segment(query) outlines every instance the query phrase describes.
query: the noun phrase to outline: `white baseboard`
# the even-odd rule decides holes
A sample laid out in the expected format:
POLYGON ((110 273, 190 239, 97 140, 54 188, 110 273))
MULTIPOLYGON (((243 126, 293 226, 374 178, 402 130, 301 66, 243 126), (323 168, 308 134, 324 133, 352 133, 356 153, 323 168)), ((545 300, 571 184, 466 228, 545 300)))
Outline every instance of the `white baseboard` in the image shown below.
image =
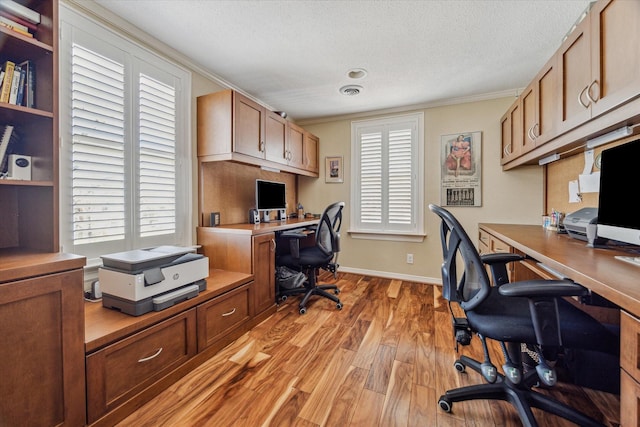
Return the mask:
POLYGON ((340 266, 338 271, 341 272, 365 275, 378 277, 423 283, 433 284, 442 286, 442 279, 422 276, 409 275, 397 273, 364 269, 353 268, 349 267, 340 266))

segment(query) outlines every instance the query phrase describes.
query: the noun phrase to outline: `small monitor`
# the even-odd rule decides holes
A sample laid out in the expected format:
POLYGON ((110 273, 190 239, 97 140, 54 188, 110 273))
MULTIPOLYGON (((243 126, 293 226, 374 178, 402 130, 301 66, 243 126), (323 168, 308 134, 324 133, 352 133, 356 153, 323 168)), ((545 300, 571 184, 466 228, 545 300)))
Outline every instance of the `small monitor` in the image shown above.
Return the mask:
POLYGON ((638 179, 638 159, 640 159, 640 139, 605 150, 601 154, 599 202, 597 225, 597 236, 616 241, 634 245, 640 245, 640 219, 634 199, 637 194, 637 190, 634 186, 638 179))
POLYGON ((286 212, 286 189, 284 183, 257 179, 256 182, 256 209, 263 213, 263 222, 269 222, 269 212, 273 210, 278 211, 278 218, 282 213, 286 212))

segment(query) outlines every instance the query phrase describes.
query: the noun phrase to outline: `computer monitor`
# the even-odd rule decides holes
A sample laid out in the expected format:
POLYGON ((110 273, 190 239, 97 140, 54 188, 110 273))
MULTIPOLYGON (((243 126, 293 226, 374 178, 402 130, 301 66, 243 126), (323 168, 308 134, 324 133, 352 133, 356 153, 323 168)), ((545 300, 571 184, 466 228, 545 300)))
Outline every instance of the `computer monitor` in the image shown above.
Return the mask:
POLYGON ((256 209, 260 212, 262 212, 262 222, 269 222, 270 217, 269 216, 270 211, 274 210, 278 210, 278 219, 284 219, 286 216, 286 188, 284 183, 257 179, 256 182, 256 209))
POLYGON ((601 154, 599 202, 597 225, 597 236, 608 239, 633 245, 640 245, 640 218, 634 198, 638 195, 635 183, 637 183, 639 174, 638 159, 640 159, 640 139, 605 150, 601 154))

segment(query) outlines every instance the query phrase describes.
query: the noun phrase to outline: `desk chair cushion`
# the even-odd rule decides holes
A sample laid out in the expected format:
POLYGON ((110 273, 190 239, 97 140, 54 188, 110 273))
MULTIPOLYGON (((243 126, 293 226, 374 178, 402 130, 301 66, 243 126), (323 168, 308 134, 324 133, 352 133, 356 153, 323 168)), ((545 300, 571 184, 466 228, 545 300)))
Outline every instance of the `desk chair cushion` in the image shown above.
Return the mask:
POLYGON ((311 266, 321 266, 330 262, 335 254, 330 253, 328 254, 316 245, 315 247, 310 247, 300 251, 299 258, 297 258, 289 254, 282 255, 278 259, 278 265, 284 265, 291 268, 305 268, 311 266))
MULTIPOLYGON (((533 344, 537 342, 533 321, 531 316, 529 299, 521 297, 505 297, 499 294, 499 287, 493 287, 488 297, 473 310, 466 312, 467 318, 472 329, 485 336, 500 341, 533 344)), ((602 324, 581 310, 577 309, 564 299, 558 299, 558 314, 562 344, 566 348, 598 351, 617 355, 619 351, 619 338, 602 324)))

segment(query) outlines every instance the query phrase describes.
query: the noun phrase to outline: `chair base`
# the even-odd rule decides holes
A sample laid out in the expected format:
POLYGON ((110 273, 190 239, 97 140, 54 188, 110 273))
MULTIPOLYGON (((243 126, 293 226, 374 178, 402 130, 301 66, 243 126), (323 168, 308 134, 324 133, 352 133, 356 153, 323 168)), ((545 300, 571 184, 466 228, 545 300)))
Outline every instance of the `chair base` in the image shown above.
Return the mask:
MULTIPOLYGON (((548 396, 535 391, 531 388, 539 381, 535 371, 526 372, 520 384, 513 384, 500 373, 496 382, 492 384, 487 383, 463 387, 447 391, 438 400, 439 407, 447 412, 451 412, 453 402, 459 402, 469 400, 501 400, 510 402, 517 411, 523 426, 532 427, 539 426, 530 408, 536 408, 563 418, 583 427, 603 427, 603 425, 579 411, 548 396)), ((481 374, 481 364, 477 361, 462 355, 456 363, 468 367, 481 374)), ((461 372, 465 371, 458 368, 461 372)))
POLYGON ((288 296, 303 294, 305 294, 299 304, 299 310, 300 314, 305 314, 308 300, 314 295, 318 295, 331 300, 336 303, 336 308, 341 310, 343 306, 340 300, 336 295, 340 293, 340 290, 337 285, 327 284, 316 285, 316 271, 308 271, 307 274, 308 279, 305 283, 303 287, 292 289, 280 290, 278 293, 277 298, 282 301, 286 300, 288 296), (332 290, 333 293, 327 292, 332 290))

